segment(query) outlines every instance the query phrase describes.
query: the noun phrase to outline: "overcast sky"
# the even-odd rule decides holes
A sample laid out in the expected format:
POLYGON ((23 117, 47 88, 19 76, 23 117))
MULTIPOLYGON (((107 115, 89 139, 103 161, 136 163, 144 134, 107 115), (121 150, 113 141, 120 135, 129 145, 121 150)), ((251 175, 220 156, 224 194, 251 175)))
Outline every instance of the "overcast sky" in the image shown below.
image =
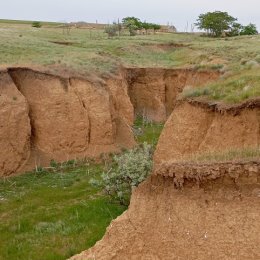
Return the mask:
POLYGON ((80 21, 95 22, 96 20, 101 23, 113 22, 115 20, 128 16, 136 16, 143 20, 164 24, 170 23, 176 26, 179 31, 183 31, 187 23, 194 23, 199 14, 209 11, 226 11, 238 19, 240 23, 247 24, 251 22, 257 25, 260 31, 260 0, 172 0, 84 0, 0 0, 0 19, 17 19, 30 20, 53 21, 80 21))

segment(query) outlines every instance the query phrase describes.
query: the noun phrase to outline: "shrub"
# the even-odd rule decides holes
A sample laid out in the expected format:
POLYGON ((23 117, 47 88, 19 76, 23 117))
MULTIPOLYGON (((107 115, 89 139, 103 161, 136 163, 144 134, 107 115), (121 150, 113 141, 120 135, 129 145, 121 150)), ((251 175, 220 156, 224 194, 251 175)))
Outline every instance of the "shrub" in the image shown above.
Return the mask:
POLYGON ((32 27, 37 28, 41 28, 42 26, 42 25, 39 21, 35 21, 32 23, 32 27))
POLYGON ((115 23, 111 24, 113 25, 109 25, 105 27, 105 33, 107 33, 109 38, 117 36, 117 32, 119 31, 119 25, 115 23))
POLYGON ((240 34, 243 35, 254 35, 258 34, 258 32, 256 27, 257 26, 251 23, 248 25, 243 27, 243 28, 240 34))
POLYGON ((152 168, 152 146, 145 143, 140 146, 126 152, 120 155, 114 156, 114 166, 108 171, 103 173, 100 181, 91 178, 90 182, 92 185, 101 186, 106 193, 113 199, 117 200, 124 205, 128 205, 132 189, 137 186, 146 179, 150 172, 152 168))

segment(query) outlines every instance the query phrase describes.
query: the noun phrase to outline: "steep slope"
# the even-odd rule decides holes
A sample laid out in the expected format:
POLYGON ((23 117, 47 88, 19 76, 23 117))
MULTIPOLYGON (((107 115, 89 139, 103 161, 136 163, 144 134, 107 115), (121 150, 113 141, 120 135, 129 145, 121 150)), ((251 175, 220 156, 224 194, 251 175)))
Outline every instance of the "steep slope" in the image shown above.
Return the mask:
POLYGON ((243 259, 254 260, 260 257, 259 243, 260 221, 259 211, 260 207, 260 162, 259 158, 238 159, 230 161, 201 163, 197 162, 189 162, 191 155, 216 149, 223 151, 228 148, 243 149, 250 147, 259 148, 259 119, 260 103, 256 100, 233 107, 226 108, 199 102, 182 102, 177 105, 167 122, 155 153, 155 162, 153 174, 149 179, 134 190, 129 208, 124 214, 111 223, 103 239, 92 248, 72 258, 74 260, 99 259, 146 259, 193 260, 224 259, 231 260, 243 259), (182 152, 186 157, 182 157, 182 152))
POLYGON ((154 157, 155 163, 159 164, 165 161, 173 161, 188 160, 197 154, 214 153, 223 152, 234 149, 240 149, 259 147, 260 143, 260 99, 246 102, 244 104, 228 108, 221 108, 221 106, 216 104, 210 105, 206 103, 192 101, 180 102, 175 107, 174 111, 165 125, 160 138, 154 157))
POLYGON ((130 98, 135 110, 135 115, 143 116, 152 121, 160 122, 164 122, 172 112, 176 102, 177 95, 182 92, 185 87, 187 88, 200 87, 217 79, 220 75, 220 73, 216 71, 199 71, 188 69, 171 69, 149 68, 130 68, 125 71, 127 72, 126 77, 128 84, 128 91, 130 98))
POLYGON ((9 75, 5 72, 0 72, 0 177, 3 173, 10 174, 16 171, 23 165, 30 155, 30 139, 31 131, 29 115, 29 110, 27 102, 20 92, 17 89, 9 75))
POLYGON ((97 158, 103 153, 118 152, 123 148, 129 148, 134 146, 135 142, 131 127, 133 123, 133 107, 127 94, 127 88, 123 80, 101 80, 94 82, 80 78, 68 78, 24 68, 11 68, 1 74, 0 84, 1 98, 2 127, 0 134, 4 137, 1 138, 2 150, 0 155, 1 159, 1 176, 23 171, 30 170, 37 166, 48 166, 51 159, 62 161, 78 158, 92 157, 97 158), (3 123, 8 120, 9 124, 3 123))

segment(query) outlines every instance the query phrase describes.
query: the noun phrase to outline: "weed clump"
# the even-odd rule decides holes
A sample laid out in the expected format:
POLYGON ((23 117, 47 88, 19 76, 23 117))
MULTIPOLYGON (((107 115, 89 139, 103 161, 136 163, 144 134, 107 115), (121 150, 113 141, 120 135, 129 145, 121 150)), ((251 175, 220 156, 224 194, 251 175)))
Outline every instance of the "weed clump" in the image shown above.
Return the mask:
POLYGON ((105 193, 109 195, 113 200, 117 200, 123 205, 128 205, 132 189, 136 187, 145 180, 151 171, 152 167, 152 146, 145 143, 144 144, 126 152, 120 155, 117 155, 113 157, 114 163, 110 169, 101 175, 101 180, 91 179, 90 182, 92 185, 102 187, 105 193))

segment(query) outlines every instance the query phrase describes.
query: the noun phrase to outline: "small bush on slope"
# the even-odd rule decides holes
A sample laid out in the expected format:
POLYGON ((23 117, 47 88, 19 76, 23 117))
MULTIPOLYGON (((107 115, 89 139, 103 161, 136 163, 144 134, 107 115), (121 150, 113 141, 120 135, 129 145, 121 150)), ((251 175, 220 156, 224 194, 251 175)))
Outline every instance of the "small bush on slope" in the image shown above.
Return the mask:
POLYGON ((130 197, 132 189, 137 186, 146 179, 150 172, 152 168, 152 146, 145 143, 140 146, 126 152, 120 155, 114 156, 114 162, 117 167, 113 167, 108 171, 103 173, 101 181, 98 181, 94 179, 91 179, 90 183, 94 185, 101 186, 105 192, 109 195, 114 199, 118 200, 121 204, 125 205, 129 204, 130 197))

